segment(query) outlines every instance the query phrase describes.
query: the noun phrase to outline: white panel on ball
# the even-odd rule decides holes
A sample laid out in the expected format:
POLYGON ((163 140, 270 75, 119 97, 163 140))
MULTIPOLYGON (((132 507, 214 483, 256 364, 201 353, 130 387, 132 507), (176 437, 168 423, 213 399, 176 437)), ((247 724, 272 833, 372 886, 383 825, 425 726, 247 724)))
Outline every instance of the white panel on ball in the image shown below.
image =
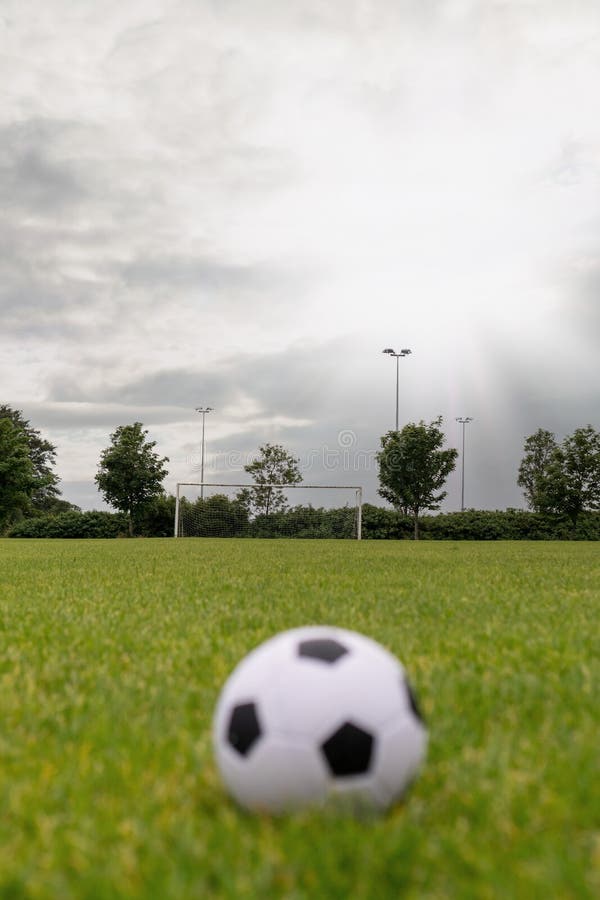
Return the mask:
POLYGON ((383 785, 386 792, 392 801, 401 798, 416 776, 426 751, 427 743, 427 732, 413 719, 407 717, 401 721, 388 724, 382 731, 379 745, 380 749, 375 771, 376 780, 383 785))
POLYGON ((312 747, 277 736, 265 736, 247 760, 236 759, 231 752, 220 757, 220 766, 223 779, 231 793, 241 805, 250 810, 275 813, 289 812, 322 802, 327 792, 327 773, 324 765, 312 747))

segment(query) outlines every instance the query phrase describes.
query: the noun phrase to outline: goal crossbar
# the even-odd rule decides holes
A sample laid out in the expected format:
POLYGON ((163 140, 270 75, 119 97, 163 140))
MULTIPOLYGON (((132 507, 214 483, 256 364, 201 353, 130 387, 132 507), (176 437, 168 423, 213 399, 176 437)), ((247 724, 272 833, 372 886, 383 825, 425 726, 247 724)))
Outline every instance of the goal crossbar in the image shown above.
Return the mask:
POLYGON ((181 488, 189 487, 200 488, 202 497, 204 488, 222 488, 233 489, 264 490, 269 488, 291 490, 295 489, 316 490, 346 490, 355 492, 356 504, 356 539, 361 541, 362 523, 362 485, 317 485, 301 483, 294 484, 272 483, 258 484, 254 482, 248 483, 190 482, 178 482, 176 486, 174 536, 179 537, 180 508, 181 500, 181 488))

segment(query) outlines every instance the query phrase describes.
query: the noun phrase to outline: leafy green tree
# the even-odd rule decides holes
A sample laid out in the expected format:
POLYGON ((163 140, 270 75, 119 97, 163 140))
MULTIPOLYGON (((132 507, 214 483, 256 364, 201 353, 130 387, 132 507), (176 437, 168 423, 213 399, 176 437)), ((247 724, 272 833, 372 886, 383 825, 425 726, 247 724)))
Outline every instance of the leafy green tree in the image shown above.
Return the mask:
POLYGON ((33 507, 31 511, 32 515, 60 515, 66 512, 81 512, 81 509, 78 505, 65 500, 59 497, 54 498, 47 498, 43 503, 33 507))
POLYGON ((23 433, 26 439, 29 455, 33 468, 34 481, 30 492, 31 510, 24 511, 44 511, 49 510, 60 493, 58 488, 59 478, 53 470, 56 457, 56 446, 42 437, 39 431, 31 426, 29 421, 25 419, 21 411, 14 409, 3 403, 0 407, 0 420, 8 420, 23 433))
POLYGON ((541 428, 527 438, 524 445, 524 455, 519 467, 517 483, 522 489, 529 508, 536 512, 542 512, 548 508, 548 500, 547 496, 549 468, 558 448, 557 442, 554 434, 541 428))
POLYGON ((553 442, 554 436, 540 430, 525 441, 525 456, 521 464, 518 483, 525 488, 525 495, 532 508, 537 511, 565 516, 570 520, 574 534, 581 512, 600 510, 600 433, 590 424, 575 430, 572 435, 567 435, 560 444, 553 442), (532 447, 537 453, 537 469, 531 463, 532 447), (528 475, 533 471, 536 475, 527 481, 522 471, 528 475), (540 453, 540 446, 545 452, 540 453))
POLYGON ((167 474, 164 463, 168 462, 168 458, 160 458, 154 451, 157 442, 145 440, 149 431, 143 429, 142 423, 136 422, 131 425, 119 426, 111 436, 111 445, 102 452, 95 481, 107 502, 127 516, 129 535, 133 535, 135 521, 141 515, 148 504, 163 493, 162 483, 167 474))
POLYGON ((11 521, 15 513, 26 510, 29 506, 31 494, 36 483, 34 467, 30 457, 29 446, 23 429, 14 424, 10 418, 4 416, 0 421, 0 530, 4 529, 11 521))
POLYGON ((379 494, 401 512, 409 513, 413 520, 413 534, 416 541, 419 537, 419 514, 425 509, 438 509, 447 492, 440 489, 455 466, 458 453, 457 449, 442 449, 445 437, 440 429, 443 418, 439 417, 427 426, 422 420, 419 424, 409 423, 400 431, 390 431, 381 438, 381 450, 377 455, 380 485, 379 494))
POLYGON ((266 515, 284 511, 287 507, 287 502, 283 490, 279 488, 265 487, 269 484, 298 484, 303 480, 298 466, 299 460, 287 452, 282 445, 267 443, 259 448, 259 457, 243 468, 254 480, 256 487, 244 489, 237 493, 237 500, 256 515, 266 515))
POLYGON ((572 435, 566 436, 561 445, 555 451, 548 467, 544 501, 548 510, 568 517, 574 533, 581 513, 587 510, 600 510, 600 433, 590 425, 576 429, 572 435))

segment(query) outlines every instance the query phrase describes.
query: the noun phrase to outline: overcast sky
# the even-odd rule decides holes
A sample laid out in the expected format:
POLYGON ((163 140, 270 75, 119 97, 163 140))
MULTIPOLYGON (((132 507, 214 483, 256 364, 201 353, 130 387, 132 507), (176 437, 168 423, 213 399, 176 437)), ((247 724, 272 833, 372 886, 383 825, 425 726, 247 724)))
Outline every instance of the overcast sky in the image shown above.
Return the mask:
MULTIPOLYGON (((310 482, 364 483, 367 499, 376 500, 377 478, 372 456, 395 419, 395 362, 381 352, 384 347, 413 349, 400 363, 400 422, 443 418, 449 445, 460 448, 461 432, 455 416, 473 416, 467 431, 465 503, 482 509, 524 505, 515 477, 525 437, 542 426, 562 437, 581 424, 600 426, 600 3, 596 0, 65 0, 0 0, 0 400, 18 409, 57 446, 63 497, 87 508, 102 506, 93 483, 100 452, 117 426, 141 420, 170 462, 167 486, 198 477, 201 420, 193 408, 207 403, 207 479, 237 481, 242 461, 265 441, 282 443, 300 457, 310 482)), ((460 463, 448 484, 447 509, 460 507, 460 463)))

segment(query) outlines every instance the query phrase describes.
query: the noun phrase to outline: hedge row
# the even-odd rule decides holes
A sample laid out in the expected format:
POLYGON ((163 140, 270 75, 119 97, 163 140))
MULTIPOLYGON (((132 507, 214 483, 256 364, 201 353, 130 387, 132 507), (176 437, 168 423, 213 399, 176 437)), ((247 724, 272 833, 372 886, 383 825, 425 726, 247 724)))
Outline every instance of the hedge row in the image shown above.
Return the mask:
POLYGON ((119 514, 101 511, 93 511, 85 512, 69 511, 53 515, 43 515, 24 519, 12 526, 8 533, 9 537, 28 538, 113 538, 127 534, 127 523, 125 517, 119 514))
MULTIPOLYGON (((128 524, 125 515, 103 511, 92 511, 84 512, 71 510, 66 512, 45 514, 23 519, 13 525, 8 532, 8 537, 29 538, 109 538, 128 536, 128 524)), ((140 514, 134 523, 135 534, 140 536, 157 537, 172 536, 174 527, 175 497, 165 496, 157 499, 140 514)))
MULTIPOLYGON (((590 512, 581 514, 575 532, 567 518, 512 509, 503 511, 467 510, 463 512, 446 513, 424 516, 420 519, 420 539, 455 540, 600 540, 600 513, 590 512)), ((363 521, 362 536, 366 539, 411 539, 413 532, 413 520, 392 510, 365 504, 363 508, 363 521)))
MULTIPOLYGON (((600 512, 589 512, 581 515, 574 533, 568 520, 560 517, 510 509, 505 511, 482 511, 478 510, 423 516, 420 521, 420 535, 422 540, 600 540, 600 512)), ((229 510, 222 510, 220 516, 213 510, 210 520, 199 518, 194 533, 200 536, 229 536, 268 537, 295 536, 301 538, 351 537, 353 530, 353 510, 348 508, 329 510, 316 509, 312 507, 296 507, 269 517, 261 516, 250 522, 231 517, 229 510)), ((112 538, 127 535, 127 521, 121 514, 97 511, 89 512, 67 512, 24 519, 11 527, 8 536, 23 538, 112 538)), ((362 539, 387 540, 411 540, 413 535, 413 520, 392 510, 364 503, 362 514, 362 539)), ((149 509, 136 523, 136 534, 149 537, 173 535, 174 498, 166 497, 149 509)))

